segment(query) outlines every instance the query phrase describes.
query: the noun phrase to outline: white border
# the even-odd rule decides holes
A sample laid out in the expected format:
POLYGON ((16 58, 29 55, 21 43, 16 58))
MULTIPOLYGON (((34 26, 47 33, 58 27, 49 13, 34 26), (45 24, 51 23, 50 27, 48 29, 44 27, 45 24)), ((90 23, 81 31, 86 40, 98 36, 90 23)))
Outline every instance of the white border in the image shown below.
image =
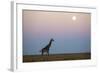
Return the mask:
POLYGON ((13 26, 12 31, 13 31, 12 35, 13 33, 12 38, 13 36, 12 41, 13 44, 12 49, 12 62, 11 69, 14 71, 22 71, 29 70, 27 71, 38 69, 45 69, 43 70, 47 69, 62 68, 70 67, 74 67, 87 66, 96 65, 97 62, 96 51, 97 48, 95 42, 96 44, 96 40, 94 35, 96 30, 96 8, 94 7, 83 7, 71 6, 51 5, 45 5, 37 4, 27 3, 23 3, 13 2, 12 5, 13 5, 12 10, 12 26, 13 24, 12 28, 13 26), (82 12, 91 13, 91 60, 82 60, 66 61, 62 61, 48 62, 44 62, 28 63, 23 63, 22 60, 22 9, 33 10, 41 10, 56 11, 62 11, 77 12, 82 12))

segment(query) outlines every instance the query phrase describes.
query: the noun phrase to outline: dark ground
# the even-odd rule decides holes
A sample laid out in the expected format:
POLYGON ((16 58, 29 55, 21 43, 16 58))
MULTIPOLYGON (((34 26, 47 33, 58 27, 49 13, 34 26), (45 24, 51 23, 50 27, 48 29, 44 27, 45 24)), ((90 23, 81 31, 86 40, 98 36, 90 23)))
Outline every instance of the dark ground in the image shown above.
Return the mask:
POLYGON ((42 55, 44 56, 40 55, 25 55, 23 56, 23 60, 24 64, 26 62, 34 62, 47 61, 55 61, 68 60, 78 60, 87 59, 91 59, 91 54, 89 53, 72 53, 70 54, 50 54, 49 56, 47 55, 42 55))

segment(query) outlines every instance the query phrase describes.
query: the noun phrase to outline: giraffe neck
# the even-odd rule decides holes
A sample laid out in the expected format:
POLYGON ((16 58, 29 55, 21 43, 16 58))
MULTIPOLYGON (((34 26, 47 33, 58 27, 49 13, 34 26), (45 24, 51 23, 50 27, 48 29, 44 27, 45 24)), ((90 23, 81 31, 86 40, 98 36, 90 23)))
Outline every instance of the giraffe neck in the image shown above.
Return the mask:
POLYGON ((49 46, 51 46, 52 42, 50 39, 49 46))

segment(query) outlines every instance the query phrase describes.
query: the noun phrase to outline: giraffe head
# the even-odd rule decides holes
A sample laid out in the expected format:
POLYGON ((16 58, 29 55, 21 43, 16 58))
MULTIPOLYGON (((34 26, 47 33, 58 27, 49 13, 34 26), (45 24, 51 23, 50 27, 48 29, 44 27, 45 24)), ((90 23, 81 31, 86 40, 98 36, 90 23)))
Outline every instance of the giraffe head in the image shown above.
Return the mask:
POLYGON ((51 37, 51 41, 54 41, 53 37, 52 39, 51 37))

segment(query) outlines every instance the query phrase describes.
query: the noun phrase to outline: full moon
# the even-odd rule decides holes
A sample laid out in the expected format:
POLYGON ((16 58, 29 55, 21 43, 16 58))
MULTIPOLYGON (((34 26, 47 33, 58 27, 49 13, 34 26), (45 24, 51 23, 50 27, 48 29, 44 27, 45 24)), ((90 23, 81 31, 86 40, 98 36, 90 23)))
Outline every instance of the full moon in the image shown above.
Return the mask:
POLYGON ((76 16, 73 16, 72 19, 74 22, 76 20, 76 16))

